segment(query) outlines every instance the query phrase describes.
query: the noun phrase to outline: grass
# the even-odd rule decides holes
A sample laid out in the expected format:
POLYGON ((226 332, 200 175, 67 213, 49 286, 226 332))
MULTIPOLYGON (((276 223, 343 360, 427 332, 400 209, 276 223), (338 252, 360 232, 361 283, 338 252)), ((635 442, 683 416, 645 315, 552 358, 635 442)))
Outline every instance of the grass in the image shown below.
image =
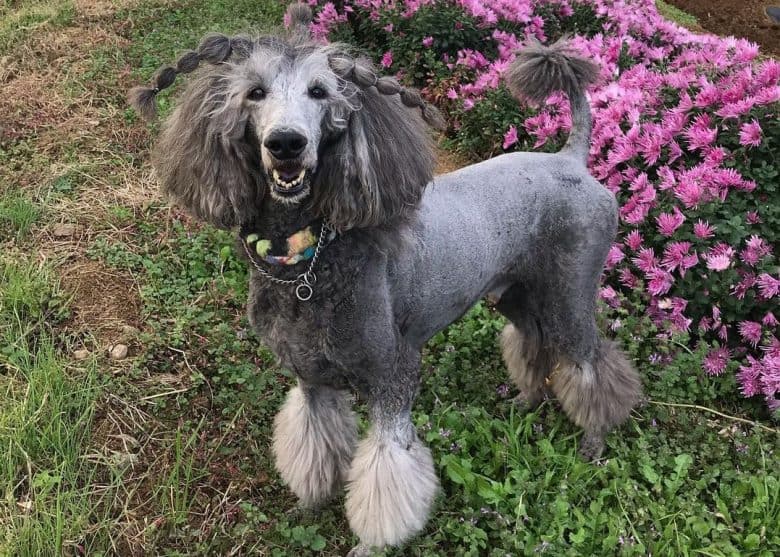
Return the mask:
MULTIPOLYGON (((232 251, 232 235, 196 224, 161 203, 148 175, 149 132, 124 105, 124 90, 212 30, 231 32, 277 24, 284 6, 257 0, 203 2, 145 0, 99 15, 83 13, 67 2, 7 4, 0 12, 0 44, 19 48, 18 76, 40 73, 39 53, 59 35, 85 37, 47 75, 47 97, 59 103, 40 127, 27 127, 39 96, 33 94, 9 113, 20 135, 0 139, 0 359, 0 555, 343 555, 354 543, 339 499, 314 513, 300 512, 274 470, 269 445, 273 417, 293 379, 251 333, 245 318, 246 268, 232 251), (47 231, 51 222, 78 222, 84 229, 79 238, 52 240, 47 231), (106 350, 118 341, 129 345, 129 359, 109 360, 106 350), (87 359, 75 360, 74 349, 88 349, 87 359), (135 324, 141 331, 127 333, 119 324, 135 324)), ((778 434, 759 406, 736 397, 733 378, 709 378, 699 373, 700 352, 675 351, 675 343, 646 342, 653 329, 642 315, 625 315, 616 336, 638 363, 651 401, 610 437, 603 467, 582 463, 575 455, 580 435, 552 400, 530 415, 517 414, 495 341, 503 320, 483 304, 430 341, 424 355, 425 380, 413 419, 432 452, 443 487, 427 529, 404 549, 387 550, 386 555, 773 555, 780 551, 780 487, 778 434)), ((162 112, 169 109, 171 96, 162 96, 162 112)))
POLYGON ((701 28, 700 27, 698 20, 692 15, 679 9, 672 5, 667 3, 662 0, 656 0, 656 7, 658 11, 664 18, 677 23, 685 27, 696 30, 701 28))

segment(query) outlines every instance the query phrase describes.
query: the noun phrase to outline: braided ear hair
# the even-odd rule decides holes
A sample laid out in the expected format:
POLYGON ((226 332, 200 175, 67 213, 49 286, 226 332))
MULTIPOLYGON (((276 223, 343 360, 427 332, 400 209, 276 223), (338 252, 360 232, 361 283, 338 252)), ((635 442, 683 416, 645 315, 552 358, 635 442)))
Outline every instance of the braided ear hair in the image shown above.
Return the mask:
POLYGON ((404 87, 391 77, 380 77, 368 59, 354 56, 342 44, 326 47, 330 69, 343 81, 344 96, 350 99, 351 106, 343 128, 334 135, 335 139, 320 158, 310 205, 316 214, 324 215, 336 230, 382 226, 403 220, 413 213, 419 205, 425 187, 432 180, 435 161, 428 125, 441 129, 443 121, 437 110, 424 101, 417 91, 404 87))
POLYGON ((402 86, 394 77, 377 75, 372 63, 367 58, 361 57, 354 58, 340 52, 331 56, 329 60, 332 69, 339 77, 353 83, 361 89, 367 89, 373 87, 383 95, 398 95, 404 105, 411 108, 419 108, 424 121, 433 128, 437 130, 443 130, 446 126, 445 122, 440 113, 434 106, 424 100, 417 90, 402 86))
POLYGON ((244 57, 250 55, 252 42, 242 37, 230 38, 221 34, 210 34, 204 37, 196 51, 190 50, 182 54, 173 66, 164 66, 157 71, 153 80, 154 86, 138 86, 131 89, 128 94, 128 101, 145 120, 150 121, 154 120, 156 116, 156 95, 162 90, 172 85, 177 75, 181 73, 192 73, 198 66, 202 60, 214 65, 224 62, 234 54, 244 57))

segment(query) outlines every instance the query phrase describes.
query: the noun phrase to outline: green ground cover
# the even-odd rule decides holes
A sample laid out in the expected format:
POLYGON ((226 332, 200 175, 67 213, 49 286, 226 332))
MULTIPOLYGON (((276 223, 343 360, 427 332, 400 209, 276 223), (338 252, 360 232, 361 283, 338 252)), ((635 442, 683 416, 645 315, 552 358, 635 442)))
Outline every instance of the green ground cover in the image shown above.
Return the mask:
MULTIPOLYGON (((124 91, 210 30, 229 32, 277 25, 285 6, 267 1, 172 2, 144 0, 124 6, 110 2, 11 3, 1 10, 0 54, 17 53, 0 83, 11 123, 0 137, 0 439, 0 555, 343 555, 354 543, 339 500, 315 512, 300 512, 273 469, 269 448, 271 420, 292 380, 248 329, 245 316, 246 270, 233 254, 231 235, 196 224, 162 202, 148 176, 149 130, 124 106, 124 91), (107 349, 119 341, 129 345, 129 358, 111 360, 107 349), (75 224, 79 232, 57 237, 51 227, 61 222, 75 224), (77 350, 88 350, 86 359, 75 359, 77 350)), ((701 353, 684 351, 669 361, 657 359, 682 340, 644 342, 654 331, 645 316, 625 315, 617 337, 640 368, 649 402, 608 439, 607 459, 598 467, 575 456, 580 432, 564 418, 553 400, 526 417, 516 414, 496 342, 503 320, 483 304, 432 340, 424 353, 425 379, 414 417, 419 430, 432 449, 443 488, 426 529, 404 549, 388 550, 387 555, 774 555, 780 551, 780 446, 775 424, 753 421, 761 406, 737 397, 733 383, 700 372, 701 353)), ((162 97, 163 113, 173 97, 162 97)))

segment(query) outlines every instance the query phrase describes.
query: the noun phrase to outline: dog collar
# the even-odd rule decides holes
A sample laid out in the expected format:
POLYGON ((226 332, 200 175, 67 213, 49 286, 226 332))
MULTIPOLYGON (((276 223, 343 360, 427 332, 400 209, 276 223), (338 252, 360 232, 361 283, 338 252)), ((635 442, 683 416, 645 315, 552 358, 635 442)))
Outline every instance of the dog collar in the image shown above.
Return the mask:
MULTIPOLYGON (((245 241, 250 247, 262 260, 271 265, 283 266, 284 265, 294 265, 302 261, 309 260, 314 256, 319 239, 311 230, 310 226, 296 232, 287 238, 286 243, 288 249, 286 255, 273 255, 269 253, 271 246, 271 241, 266 239, 261 239, 257 233, 251 233, 246 236, 245 241)), ((324 241, 329 242, 335 237, 335 232, 331 230, 327 231, 323 229, 320 234, 328 234, 324 241)))
MULTIPOLYGON (((252 264, 260 275, 272 282, 281 285, 293 286, 296 297, 301 301, 308 301, 313 296, 313 288, 317 280, 314 270, 320 251, 324 244, 324 240, 327 235, 329 243, 337 234, 323 221, 319 236, 314 246, 308 244, 305 248, 301 244, 307 244, 313 235, 308 227, 288 238, 288 249, 303 248, 293 256, 269 256, 277 258, 282 257, 289 261, 299 255, 303 256, 294 263, 300 262, 306 256, 307 250, 312 249, 308 269, 293 279, 281 279, 274 276, 266 270, 262 268, 252 256, 250 249, 250 244, 254 245, 254 252, 263 257, 264 262, 268 257, 267 252, 270 248, 270 241, 260 239, 257 234, 251 233, 242 239, 242 244, 252 264), (291 246, 290 239, 295 238, 291 246), (264 251, 266 255, 260 255, 264 251)), ((274 259, 271 264, 279 265, 278 259, 274 259)), ((286 262, 286 265, 295 264, 286 262)))

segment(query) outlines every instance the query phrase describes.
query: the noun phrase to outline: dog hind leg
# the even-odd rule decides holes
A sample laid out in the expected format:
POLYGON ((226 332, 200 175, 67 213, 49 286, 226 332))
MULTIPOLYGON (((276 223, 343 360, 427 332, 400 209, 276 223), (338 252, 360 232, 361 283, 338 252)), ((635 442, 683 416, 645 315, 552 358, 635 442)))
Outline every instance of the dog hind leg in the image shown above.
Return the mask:
POLYGON ((520 407, 529 411, 534 410, 544 399, 546 393, 545 384, 545 379, 551 371, 551 367, 545 358, 538 329, 535 324, 509 323, 504 327, 501 336, 502 356, 512 381, 521 392, 516 399, 520 407))
POLYGON ((604 448, 604 437, 613 428, 627 419, 631 411, 641 401, 641 383, 638 375, 633 366, 613 342, 603 339, 599 339, 594 359, 578 363, 563 359, 558 365, 550 378, 551 387, 566 413, 574 423, 583 428, 585 433, 579 451, 586 460, 593 460, 599 458, 604 448))
POLYGON ((287 398, 274 421, 272 450, 274 454, 276 467, 284 481, 296 495, 303 507, 314 507, 332 497, 344 481, 356 445, 357 433, 356 419, 351 409, 348 392, 320 386, 314 388, 301 383, 289 391, 287 398))

